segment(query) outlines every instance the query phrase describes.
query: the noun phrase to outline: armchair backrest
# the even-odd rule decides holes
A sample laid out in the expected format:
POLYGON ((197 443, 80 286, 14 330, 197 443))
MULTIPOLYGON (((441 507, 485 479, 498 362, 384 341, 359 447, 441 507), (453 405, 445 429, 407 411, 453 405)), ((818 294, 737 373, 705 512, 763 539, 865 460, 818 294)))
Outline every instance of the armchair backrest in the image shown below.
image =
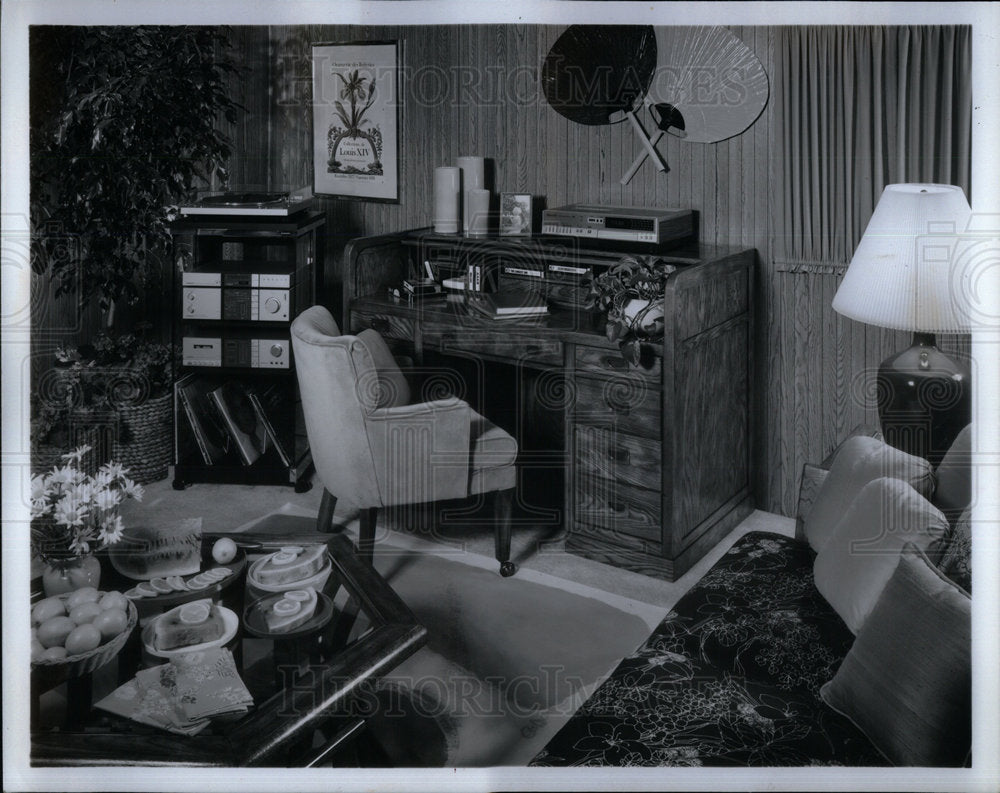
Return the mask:
POLYGON ((326 488, 360 506, 376 506, 381 504, 374 461, 365 424, 366 413, 377 407, 380 396, 377 371, 372 357, 358 337, 341 335, 336 322, 328 310, 321 306, 314 306, 300 313, 291 326, 293 352, 306 427, 316 471, 326 488))

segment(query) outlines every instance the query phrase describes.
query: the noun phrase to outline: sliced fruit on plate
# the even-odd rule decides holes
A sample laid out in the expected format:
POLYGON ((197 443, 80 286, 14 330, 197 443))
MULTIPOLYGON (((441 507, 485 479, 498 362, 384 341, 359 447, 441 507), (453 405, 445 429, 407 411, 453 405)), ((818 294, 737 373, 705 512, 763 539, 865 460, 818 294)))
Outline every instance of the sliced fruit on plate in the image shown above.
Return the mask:
POLYGON ((137 586, 130 589, 124 592, 125 597, 132 599, 141 599, 147 597, 137 586))
POLYGON ((174 591, 182 591, 188 589, 182 577, 178 575, 179 576, 170 576, 165 579, 170 585, 174 591))
POLYGON ((166 594, 174 591, 174 587, 168 582, 166 578, 160 577, 155 577, 148 582, 159 594, 166 594))
POLYGON ((146 597, 155 597, 160 594, 158 590, 152 586, 150 582, 144 581, 136 585, 135 589, 142 593, 146 597))
POLYGON ((273 633, 287 632, 306 623, 314 615, 317 604, 317 593, 313 590, 292 590, 275 599, 268 602, 264 609, 264 618, 269 630, 273 633))
POLYGON ((192 602, 181 607, 178 615, 181 623, 190 625, 195 624, 200 624, 208 618, 211 612, 211 606, 209 602, 205 601, 192 602))

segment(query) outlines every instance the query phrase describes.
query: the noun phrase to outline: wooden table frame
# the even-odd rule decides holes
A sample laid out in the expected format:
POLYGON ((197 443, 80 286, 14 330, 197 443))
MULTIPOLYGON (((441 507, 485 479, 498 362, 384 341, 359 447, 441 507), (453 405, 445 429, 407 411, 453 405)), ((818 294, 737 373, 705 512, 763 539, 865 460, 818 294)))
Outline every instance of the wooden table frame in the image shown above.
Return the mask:
POLYGON ((371 621, 373 628, 321 667, 311 666, 312 684, 290 691, 279 691, 255 707, 225 735, 185 737, 162 732, 140 735, 117 732, 48 732, 31 734, 31 762, 37 767, 112 766, 182 766, 205 767, 288 766, 282 761, 290 750, 310 740, 314 729, 339 718, 338 732, 321 748, 296 759, 296 764, 308 767, 319 763, 363 727, 363 719, 345 714, 353 696, 361 686, 386 674, 426 643, 427 630, 416 622, 416 618, 375 569, 361 559, 349 538, 337 533, 327 543, 335 574, 371 621))

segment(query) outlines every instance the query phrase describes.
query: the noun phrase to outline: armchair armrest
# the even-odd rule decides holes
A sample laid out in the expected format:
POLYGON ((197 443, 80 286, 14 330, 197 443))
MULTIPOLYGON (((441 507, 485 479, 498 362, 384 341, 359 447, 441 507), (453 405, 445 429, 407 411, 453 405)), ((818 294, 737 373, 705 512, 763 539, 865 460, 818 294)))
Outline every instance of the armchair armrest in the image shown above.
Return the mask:
POLYGON ((421 403, 378 409, 368 414, 365 420, 383 506, 463 498, 467 496, 470 477, 470 446, 471 424, 474 412, 467 402, 453 397, 421 403))

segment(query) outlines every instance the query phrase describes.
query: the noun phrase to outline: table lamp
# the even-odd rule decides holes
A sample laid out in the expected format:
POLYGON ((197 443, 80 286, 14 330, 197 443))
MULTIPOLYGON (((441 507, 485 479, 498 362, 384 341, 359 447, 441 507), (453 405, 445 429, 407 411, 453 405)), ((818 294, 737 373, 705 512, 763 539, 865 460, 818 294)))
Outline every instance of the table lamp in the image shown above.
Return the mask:
POLYGON ((938 464, 959 431, 971 420, 971 388, 969 369, 934 346, 936 333, 958 333, 969 330, 968 318, 960 303, 956 268, 960 235, 966 228, 972 212, 961 187, 935 184, 891 184, 885 188, 831 306, 843 316, 882 327, 913 331, 913 346, 881 362, 877 377, 878 410, 883 435, 890 445, 938 464))

